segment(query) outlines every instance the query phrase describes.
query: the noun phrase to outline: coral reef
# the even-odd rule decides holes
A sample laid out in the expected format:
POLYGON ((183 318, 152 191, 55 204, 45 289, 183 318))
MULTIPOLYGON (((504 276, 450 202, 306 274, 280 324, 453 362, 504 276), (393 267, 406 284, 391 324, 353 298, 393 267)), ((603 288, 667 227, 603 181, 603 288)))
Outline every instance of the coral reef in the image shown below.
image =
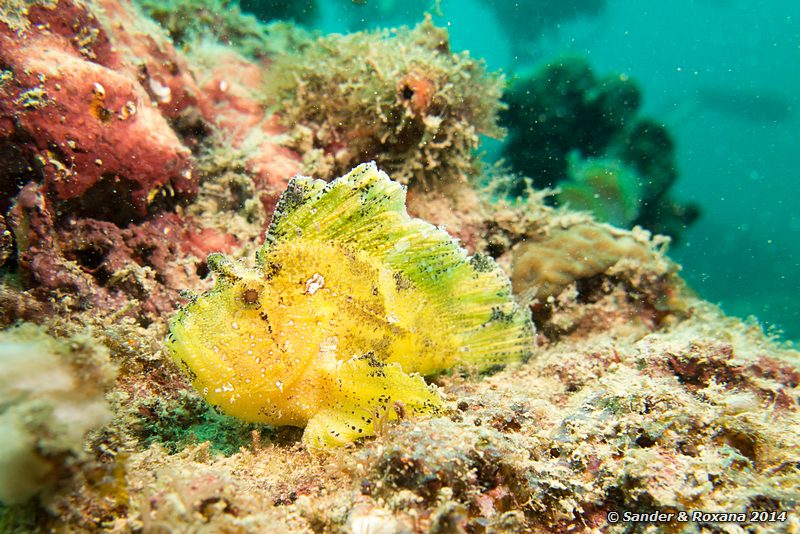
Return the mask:
POLYGON ((678 267, 664 255, 667 242, 660 238, 652 239, 649 233, 638 228, 632 232, 568 215, 553 218, 538 237, 532 236, 512 249, 512 280, 515 291, 523 302, 531 303, 534 319, 544 336, 553 339, 577 330, 584 336, 597 328, 610 327, 600 319, 616 314, 598 313, 601 309, 628 312, 625 322, 629 325, 644 323, 654 327, 687 314, 689 292, 677 275, 678 267))
MULTIPOLYGON (((212 58, 199 47, 191 51, 191 64, 150 20, 144 19, 128 2, 51 2, 12 3, 4 7, 0 21, 4 70, 0 87, 0 151, 4 156, 0 165, 0 207, 3 217, 2 256, 19 277, 3 279, 3 292, 10 304, 3 325, 20 317, 35 320, 38 313, 109 308, 148 324, 176 307, 179 289, 198 285, 205 268, 203 260, 210 251, 230 251, 242 245, 230 232, 236 230, 235 219, 264 219, 262 204, 271 207, 298 165, 298 157, 274 141, 281 129, 260 105, 256 90, 263 82, 261 69, 232 49, 206 42, 206 46, 222 52, 212 58), (237 182, 237 189, 255 199, 216 205, 211 198, 225 180, 237 182), (216 215, 198 222, 211 209, 216 215), (250 76, 234 74, 236 68, 250 76)), ((248 223, 244 238, 261 234, 248 223)))
MULTIPOLYGON (((277 129, 266 124, 265 112, 252 113, 252 107, 259 107, 257 98, 250 95, 253 86, 261 83, 258 73, 241 81, 224 67, 251 71, 256 67, 231 49, 208 65, 194 60, 194 73, 184 58, 150 21, 142 19, 128 3, 104 2, 99 10, 94 3, 75 3, 63 0, 55 4, 36 3, 15 16, 24 22, 19 29, 8 21, 0 26, 3 43, 1 60, 5 68, 0 89, 0 136, 6 157, 0 170, 0 189, 12 197, 16 188, 40 174, 45 187, 59 200, 74 200, 83 214, 124 224, 192 196, 197 191, 198 177, 192 173, 191 149, 206 138, 209 129, 216 127, 229 134, 236 145, 257 129, 266 136, 277 129), (248 107, 248 129, 235 121, 244 107, 248 107), (78 24, 85 37, 74 37, 70 24, 78 24), (194 81, 196 77, 202 80, 203 88, 194 81)), ((257 154, 261 165, 276 158, 266 141, 256 141, 254 146, 269 153, 257 154)), ((294 169, 277 179, 281 189, 294 169)))
POLYGON ((104 399, 104 390, 114 380, 106 349, 97 346, 87 334, 72 337, 66 341, 57 340, 31 324, 24 324, 0 333, 0 433, 4 437, 0 446, 0 503, 11 504, 23 502, 77 470, 80 458, 85 455, 83 448, 85 435, 107 423, 112 415, 104 399))
MULTIPOLYGON (((597 79, 586 59, 572 57, 549 63, 530 75, 517 78, 504 96, 509 108, 501 114, 502 123, 510 132, 503 152, 513 170, 531 178, 537 188, 561 186, 568 187, 564 200, 578 202, 580 206, 595 210, 597 216, 610 217, 607 222, 641 225, 654 232, 679 237, 682 228, 697 219, 699 212, 697 206, 678 204, 668 194, 677 176, 673 142, 666 128, 650 119, 636 117, 641 99, 640 91, 633 81, 623 75, 611 75, 597 79), (629 182, 636 176, 637 187, 620 187, 607 199, 605 190, 597 191, 597 186, 586 187, 586 179, 576 177, 591 169, 576 163, 580 160, 614 166, 617 179, 629 182), (605 206, 616 204, 616 209, 599 208, 598 202, 591 202, 592 188, 601 196, 600 202, 605 206), (577 189, 587 192, 576 196, 575 181, 581 182, 577 189), (621 210, 626 216, 614 215, 621 210)), ((525 182, 518 181, 510 186, 511 196, 524 194, 525 182)))
MULTIPOLYGON (((704 531, 753 532, 799 529, 800 353, 764 335, 756 324, 730 319, 689 292, 665 252, 666 238, 598 223, 589 215, 547 205, 548 194, 497 168, 482 169, 491 187, 478 191, 471 183, 478 130, 494 131, 498 84, 477 62, 448 51, 445 31, 424 23, 416 29, 313 40, 286 25, 255 29, 269 44, 268 52, 247 51, 248 35, 223 44, 227 30, 199 31, 176 49, 161 29, 126 1, 32 0, 0 5, 0 326, 0 427, 0 529, 4 532, 340 532, 704 531), (414 403, 396 403, 355 443, 319 451, 303 447, 303 429, 248 423, 216 413, 171 358, 168 321, 179 303, 196 310, 213 284, 203 257, 223 250, 233 263, 212 255, 211 265, 232 285, 296 243, 311 242, 325 228, 353 225, 357 219, 333 208, 320 224, 324 183, 300 177, 280 204, 259 266, 248 263, 260 247, 279 195, 303 162, 287 145, 309 150, 305 164, 322 163, 328 176, 367 151, 409 182, 408 213, 445 227, 472 254, 483 253, 513 277, 519 303, 530 307, 536 329, 531 358, 498 368, 456 367, 423 379, 405 377, 436 397, 436 412, 413 418, 414 403), (323 82, 297 100, 310 108, 316 98, 347 110, 341 125, 324 121, 291 125, 292 101, 267 109, 264 86, 300 74, 323 82), (717 521, 611 524, 607 512, 665 513, 695 510, 714 512, 786 511, 781 523, 717 521), (175 169, 153 159, 132 164, 128 149, 177 161, 175 169), (136 114, 120 119, 122 97, 137 96, 136 114), (439 115, 431 109, 439 100, 460 103, 439 115), (453 146, 439 145, 438 133, 452 135, 453 146), (60 180, 53 157, 68 170, 60 180), (353 92, 330 88, 343 81, 353 92)), ((668 199, 674 167, 671 139, 663 127, 635 115, 639 93, 625 80, 586 83, 588 70, 573 63, 550 72, 556 91, 539 79, 541 105, 511 98, 517 116, 542 117, 548 126, 530 130, 531 149, 557 155, 558 174, 531 173, 539 185, 563 186, 561 194, 606 188, 612 198, 582 206, 629 221, 625 172, 638 175, 638 223, 668 225, 645 199, 664 212, 685 210, 668 199), (575 150, 575 172, 570 183, 566 157, 575 150)), ((487 259, 460 270, 459 297, 434 268, 396 279, 382 270, 382 285, 357 295, 363 303, 410 289, 406 281, 432 280, 447 290, 432 314, 410 312, 437 345, 454 346, 441 325, 476 295, 487 259)), ((302 320, 320 313, 368 339, 374 354, 353 362, 377 376, 397 374, 400 364, 377 359, 401 333, 382 341, 390 315, 374 324, 375 306, 343 314, 321 307, 303 310, 302 320)), ((308 298, 322 296, 339 276, 360 288, 373 277, 340 267, 331 276, 302 270, 324 264, 326 253, 301 261, 271 262, 273 279, 298 274, 293 287, 308 298)), ((405 216, 399 196, 375 185, 355 196, 393 204, 388 213, 405 216)), ((446 242, 452 259, 466 258, 440 228, 402 218, 446 242)), ((514 310, 504 278, 500 308, 487 332, 514 310)), ((382 234, 369 246, 402 247, 406 240, 382 234)), ((205 330, 222 337, 234 332, 227 319, 205 330)), ((487 320, 485 308, 460 318, 473 326, 487 320)), ((227 292, 240 305, 257 305, 243 292, 227 292)), ((358 252, 346 247, 343 266, 353 265, 358 252)), ((341 335, 338 344, 355 346, 354 339, 341 335)))
POLYGON ((405 189, 369 163, 327 184, 319 179, 295 178, 280 199, 263 247, 258 252, 254 271, 234 264, 222 255, 209 255, 209 268, 218 274, 216 287, 189 303, 170 325, 170 347, 174 360, 184 369, 197 390, 219 411, 250 421, 307 427, 302 440, 309 447, 337 446, 374 433, 380 423, 400 416, 436 411, 440 401, 419 376, 441 372, 461 362, 483 368, 528 357, 533 340, 528 314, 519 310, 511 296, 510 282, 492 259, 481 255, 469 257, 446 233, 405 213, 405 189))
MULTIPOLYGON (((447 402, 441 416, 403 421, 381 430, 377 438, 333 454, 317 455, 296 446, 299 434, 278 436, 257 432, 242 436, 233 454, 217 455, 209 443, 184 443, 173 453, 158 445, 133 447, 123 462, 128 503, 103 524, 108 528, 192 528, 202 523, 210 530, 330 531, 367 525, 410 532, 562 530, 596 528, 622 533, 626 526, 607 523, 607 511, 644 513, 690 510, 722 511, 791 510, 783 528, 795 528, 799 481, 796 469, 799 425, 797 398, 799 353, 781 347, 754 328, 726 317, 699 301, 692 317, 667 328, 622 331, 618 325, 584 338, 567 339, 540 350, 532 361, 479 380, 458 373, 438 379, 447 402)), ((99 489, 78 481, 78 487, 52 504, 57 510, 69 500, 74 518, 106 517, 110 487, 99 489)), ((723 528, 713 521, 691 525, 697 528, 723 528)), ((183 404, 184 409, 201 411, 201 405, 183 404)), ((675 529, 689 525, 671 522, 675 529)), ((769 525, 752 523, 755 530, 769 525)))
POLYGON ((56 5, 35 2, 27 10, 25 27, 18 29, 0 21, 0 62, 4 67, 3 81, 0 87, 0 143, 5 146, 13 145, 14 157, 4 158, 0 171, 1 190, 11 191, 14 183, 29 180, 34 171, 41 174, 46 188, 60 200, 82 199, 81 208, 92 215, 124 221, 146 214, 158 194, 185 196, 193 194, 197 185, 191 174, 189 154, 158 108, 151 106, 151 101, 162 104, 171 103, 171 112, 180 97, 188 98, 187 93, 171 95, 169 81, 180 76, 162 72, 163 68, 134 65, 128 62, 123 51, 142 58, 144 50, 126 50, 124 39, 111 40, 94 14, 79 5, 64 0, 56 5), (112 195, 120 199, 114 212, 103 212, 109 205, 101 201, 112 195), (72 28, 62 22, 70 19, 81 28, 82 35, 75 39, 72 28), (140 68, 146 69, 150 94, 139 81, 140 68))
POLYGON ((479 135, 498 136, 503 132, 496 124, 503 78, 487 73, 482 63, 463 53, 451 53, 447 32, 433 25, 429 17, 413 29, 354 33, 347 35, 332 35, 309 40, 295 52, 277 57, 271 69, 268 93, 281 111, 284 122, 292 126, 290 147, 304 154, 305 172, 328 179, 343 174, 360 162, 374 160, 395 179, 403 183, 421 182, 429 186, 433 182, 452 180, 459 181, 476 174, 476 159, 473 153, 479 142, 479 135))

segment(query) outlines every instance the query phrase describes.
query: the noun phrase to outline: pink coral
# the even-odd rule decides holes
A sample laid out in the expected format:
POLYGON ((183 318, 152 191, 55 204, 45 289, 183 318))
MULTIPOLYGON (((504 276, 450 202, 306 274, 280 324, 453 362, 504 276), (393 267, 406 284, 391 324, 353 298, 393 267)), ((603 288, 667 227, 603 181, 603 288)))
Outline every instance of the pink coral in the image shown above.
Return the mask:
MULTIPOLYGON (((5 81, 0 88, 0 143, 17 145, 30 165, 41 172, 46 189, 61 200, 87 198, 81 207, 85 212, 119 220, 144 215, 162 187, 166 195, 193 195, 198 184, 191 174, 190 153, 156 107, 135 74, 121 67, 121 52, 96 17, 81 4, 62 0, 55 7, 35 6, 28 11, 29 27, 20 31, 0 23, 0 62, 7 66, 5 81), (117 214, 106 208, 110 199, 117 208, 130 202, 134 212, 117 214)), ((0 173, 0 181, 15 178, 17 162, 8 159, 0 173)))
POLYGON ((129 309, 131 313, 151 321, 174 309, 179 299, 178 289, 201 284, 198 270, 209 251, 230 251, 239 244, 235 237, 210 228, 196 228, 176 214, 167 214, 121 228, 110 222, 87 218, 71 218, 61 225, 57 224, 46 196, 38 185, 31 183, 23 188, 9 214, 9 223, 15 234, 20 271, 27 285, 33 288, 33 293, 46 301, 48 295, 59 292, 70 296, 60 300, 61 304, 74 308, 129 309), (191 261, 184 261, 196 256, 197 266, 191 261))
POLYGON ((205 114, 214 125, 228 137, 233 148, 242 150, 246 156, 245 167, 253 179, 256 190, 261 192, 261 199, 268 211, 272 209, 279 193, 285 189, 289 179, 300 171, 300 158, 298 154, 280 145, 276 139, 288 130, 280 124, 277 116, 267 112, 259 95, 265 83, 265 67, 245 58, 231 49, 220 48, 215 50, 204 72, 206 80, 201 87, 211 103, 205 114))

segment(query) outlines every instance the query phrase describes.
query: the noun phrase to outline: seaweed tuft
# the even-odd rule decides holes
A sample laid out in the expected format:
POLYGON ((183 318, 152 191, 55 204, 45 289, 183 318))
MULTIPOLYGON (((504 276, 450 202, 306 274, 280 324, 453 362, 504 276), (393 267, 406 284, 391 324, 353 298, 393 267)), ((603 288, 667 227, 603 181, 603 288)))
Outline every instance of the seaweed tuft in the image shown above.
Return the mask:
POLYGON ((447 30, 434 25, 430 16, 413 29, 367 32, 320 37, 295 51, 275 59, 267 89, 270 99, 282 113, 285 124, 292 128, 291 147, 303 153, 306 173, 329 179, 342 174, 362 161, 374 160, 397 180, 406 184, 421 182, 427 185, 443 180, 463 181, 477 173, 476 149, 481 135, 499 138, 504 132, 497 124, 503 80, 501 75, 488 73, 483 62, 471 58, 466 52, 451 52, 447 30))

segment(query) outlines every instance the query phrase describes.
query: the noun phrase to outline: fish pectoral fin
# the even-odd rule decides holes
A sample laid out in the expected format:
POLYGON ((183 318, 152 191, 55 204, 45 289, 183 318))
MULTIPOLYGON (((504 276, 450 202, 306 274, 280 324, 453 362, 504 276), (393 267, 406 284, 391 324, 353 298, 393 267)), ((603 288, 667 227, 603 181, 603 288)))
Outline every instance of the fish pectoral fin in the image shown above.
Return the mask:
POLYGON ((370 435, 364 422, 352 416, 333 409, 328 409, 319 412, 310 419, 306 427, 302 438, 305 446, 310 449, 322 449, 343 446, 356 440, 366 435, 370 435))
POLYGON ((341 365, 336 374, 337 392, 329 407, 320 411, 309 420, 302 440, 308 448, 325 448, 345 445, 365 436, 371 436, 381 432, 388 421, 407 416, 438 412, 441 405, 441 399, 435 389, 427 385, 421 376, 406 374, 398 364, 386 364, 375 359, 371 354, 354 357, 341 365))

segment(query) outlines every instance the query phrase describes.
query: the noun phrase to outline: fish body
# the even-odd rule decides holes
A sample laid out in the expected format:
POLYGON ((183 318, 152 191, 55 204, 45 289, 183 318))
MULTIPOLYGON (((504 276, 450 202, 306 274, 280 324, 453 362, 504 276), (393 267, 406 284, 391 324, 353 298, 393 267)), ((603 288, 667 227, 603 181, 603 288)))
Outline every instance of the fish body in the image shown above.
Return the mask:
POLYGON ((507 277, 491 259, 479 255, 470 258, 446 232, 405 213, 405 188, 368 163, 329 183, 304 177, 294 178, 278 203, 264 246, 258 251, 255 268, 248 268, 219 254, 209 256, 209 266, 217 275, 216 286, 187 305, 172 320, 168 345, 175 361, 184 369, 196 389, 218 410, 246 421, 306 427, 303 440, 308 447, 320 448, 344 444, 374 433, 383 421, 396 418, 398 410, 410 415, 436 412, 441 404, 440 395, 421 378, 466 362, 480 368, 527 357, 532 346, 533 331, 528 312, 515 305, 507 277))

